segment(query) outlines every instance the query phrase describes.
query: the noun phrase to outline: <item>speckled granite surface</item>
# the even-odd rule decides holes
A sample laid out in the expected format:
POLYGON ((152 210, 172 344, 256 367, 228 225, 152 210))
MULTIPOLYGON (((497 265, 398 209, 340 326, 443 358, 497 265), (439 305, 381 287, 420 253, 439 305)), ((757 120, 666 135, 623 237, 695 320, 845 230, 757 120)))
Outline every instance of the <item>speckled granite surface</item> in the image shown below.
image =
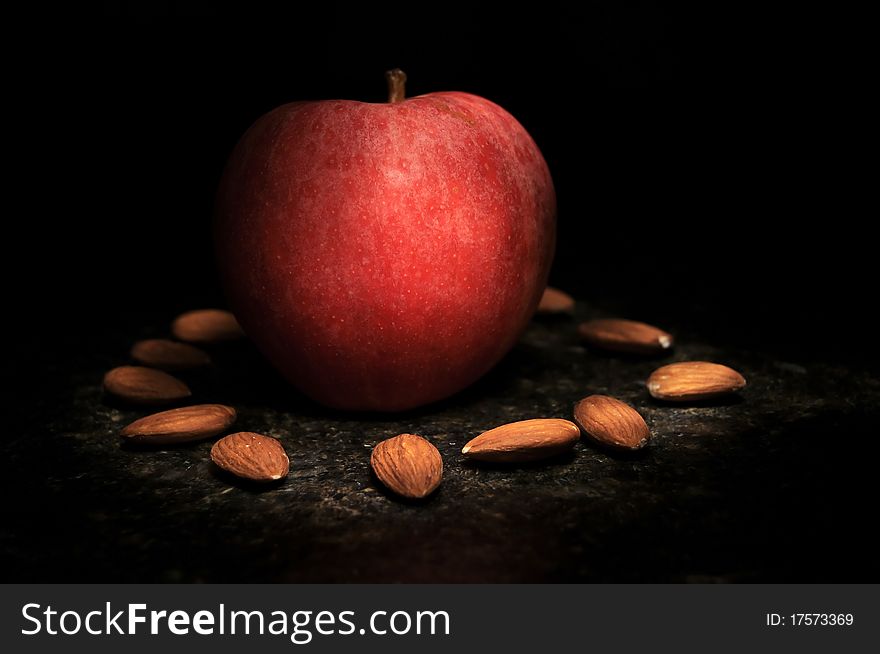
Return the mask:
POLYGON ((197 400, 230 403, 240 411, 237 427, 280 437, 291 457, 291 475, 277 487, 262 490, 231 482, 211 468, 208 442, 163 449, 134 449, 121 444, 117 430, 145 412, 112 405, 103 398, 99 380, 107 367, 126 362, 127 347, 137 338, 163 334, 162 318, 134 330, 118 329, 63 358, 53 358, 37 374, 45 391, 29 396, 3 446, 9 485, 1 541, 6 581, 353 581, 357 582, 680 581, 877 581, 880 576, 871 533, 875 512, 879 381, 874 376, 838 365, 777 360, 755 353, 721 349, 699 335, 677 333, 680 343, 670 357, 652 360, 606 356, 581 347, 574 332, 577 320, 598 314, 579 304, 577 318, 537 319, 504 363, 473 388, 440 405, 397 416, 339 415, 296 396, 245 343, 216 351, 212 370, 181 376, 191 384, 197 400), (569 417, 574 401, 592 392, 611 393, 636 405, 654 432, 653 444, 636 456, 609 455, 582 441, 571 456, 545 463, 516 467, 479 466, 464 461, 458 453, 469 437, 504 422, 534 417, 569 417), (370 475, 369 453, 377 441, 404 431, 428 437, 444 455, 445 475, 439 491, 424 503, 404 503, 387 495, 370 475), (659 404, 648 397, 643 381, 656 366, 676 359, 713 359, 740 369, 751 383, 739 399, 712 405, 682 407, 659 404))

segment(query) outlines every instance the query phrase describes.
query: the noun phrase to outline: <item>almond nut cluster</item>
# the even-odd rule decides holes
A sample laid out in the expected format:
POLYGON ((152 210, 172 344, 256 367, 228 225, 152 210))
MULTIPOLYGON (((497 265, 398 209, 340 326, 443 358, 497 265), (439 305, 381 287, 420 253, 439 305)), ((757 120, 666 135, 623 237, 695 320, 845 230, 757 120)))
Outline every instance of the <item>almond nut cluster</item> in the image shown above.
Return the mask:
MULTIPOLYGON (((634 452, 648 445, 652 432, 642 415, 631 405, 608 395, 594 394, 581 399, 573 408, 572 420, 552 417, 522 420, 490 428, 466 443, 460 452, 468 460, 499 464, 534 462, 569 452, 582 436, 611 451, 634 452)), ((241 339, 244 335, 233 314, 215 308, 185 312, 174 320, 170 330, 177 340, 149 339, 136 342, 129 353, 136 364, 113 368, 103 378, 104 391, 121 401, 133 405, 165 405, 183 402, 193 395, 186 384, 169 373, 212 365, 211 356, 195 344, 210 345, 241 339)), ((420 500, 435 492, 443 478, 443 459, 438 449, 423 436, 405 433, 379 442, 373 449, 369 462, 377 479, 391 492, 405 499, 420 500)), ((219 404, 202 404, 178 407, 143 417, 122 428, 121 435, 127 442, 150 445, 165 445, 210 439, 228 432, 238 417, 235 408, 219 404)), ((723 364, 703 361, 683 361, 658 367, 646 381, 647 392, 655 399, 674 404, 710 400, 733 394, 747 386, 744 376, 723 364)), ((278 438, 243 430, 223 436, 212 445, 209 458, 220 469, 250 482, 276 482, 288 476, 290 460, 278 438)), ((674 336, 652 325, 627 319, 608 318, 590 320, 577 326, 579 338, 590 347, 633 355, 660 355, 673 348, 674 336)), ((576 301, 564 292, 548 286, 536 312, 540 314, 571 314, 576 301)))
MULTIPOLYGON (((169 405, 185 400, 193 394, 186 384, 164 371, 185 371, 211 365, 212 360, 206 352, 193 344, 213 345, 242 338, 244 334, 234 316, 230 312, 214 309, 189 311, 176 318, 171 327, 172 334, 179 340, 149 339, 136 342, 129 353, 140 366, 121 366, 113 369, 104 376, 103 385, 108 394, 125 403, 135 405, 169 405)), ((219 404, 199 404, 175 408, 142 417, 122 429, 121 437, 128 442, 145 445, 168 445, 209 439, 227 432, 237 419, 235 408, 219 404)), ((289 470, 289 459, 280 441, 272 437, 251 432, 237 432, 225 436, 214 443, 210 455, 212 462, 219 468, 240 478, 254 482, 273 482, 286 477, 289 470)))

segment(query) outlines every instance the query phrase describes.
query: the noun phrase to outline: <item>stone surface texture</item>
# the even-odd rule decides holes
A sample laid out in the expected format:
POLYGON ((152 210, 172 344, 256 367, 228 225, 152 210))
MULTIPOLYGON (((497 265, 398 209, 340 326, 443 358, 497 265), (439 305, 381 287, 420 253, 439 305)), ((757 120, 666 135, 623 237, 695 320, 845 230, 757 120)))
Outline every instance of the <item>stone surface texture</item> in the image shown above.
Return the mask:
POLYGON ((247 342, 212 348, 212 366, 180 375, 193 388, 193 403, 217 402, 235 406, 240 416, 231 431, 250 430, 279 438, 290 456, 290 475, 273 487, 250 486, 213 468, 208 455, 213 441, 152 448, 123 444, 119 429, 148 411, 119 405, 102 394, 101 377, 110 367, 126 363, 130 344, 141 338, 162 337, 167 316, 142 317, 141 327, 118 326, 30 366, 29 394, 2 439, 7 490, 1 543, 6 581, 229 582, 395 582, 878 581, 878 564, 870 536, 875 512, 879 382, 869 371, 830 362, 779 360, 760 352, 728 349, 703 335, 672 329, 678 341, 671 354, 654 359, 601 354, 578 343, 577 321, 603 316, 578 303, 576 315, 535 319, 514 350, 491 374, 466 391, 440 404, 397 415, 343 414, 314 405, 285 384, 247 342), (527 465, 480 465, 463 459, 461 447, 480 432, 507 422, 538 417, 571 418, 575 402, 596 393, 615 396, 638 408, 654 434, 645 450, 630 455, 604 451, 583 438, 568 456, 527 465), (421 434, 438 448, 444 459, 444 478, 439 490, 422 502, 402 501, 384 490, 370 472, 370 450, 381 440, 402 433, 421 434), (740 370, 750 384, 734 399, 696 405, 668 405, 649 398, 644 382, 655 367, 674 361, 700 359, 721 362, 740 370))

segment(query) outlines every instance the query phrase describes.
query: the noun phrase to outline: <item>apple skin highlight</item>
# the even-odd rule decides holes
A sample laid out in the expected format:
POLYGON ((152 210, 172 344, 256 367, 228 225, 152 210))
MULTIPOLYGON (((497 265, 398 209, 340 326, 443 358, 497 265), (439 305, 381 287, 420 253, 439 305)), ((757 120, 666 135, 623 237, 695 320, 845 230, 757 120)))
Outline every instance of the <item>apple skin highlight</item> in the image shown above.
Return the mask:
POLYGON ((340 100, 286 104, 261 117, 243 136, 231 156, 220 185, 215 222, 215 243, 222 282, 234 313, 253 342, 296 388, 325 406, 351 410, 394 411, 412 408, 448 397, 479 379, 511 349, 533 314, 545 286, 555 246, 556 197, 548 168, 535 142, 510 114, 486 99, 464 93, 446 91, 380 105, 340 100))

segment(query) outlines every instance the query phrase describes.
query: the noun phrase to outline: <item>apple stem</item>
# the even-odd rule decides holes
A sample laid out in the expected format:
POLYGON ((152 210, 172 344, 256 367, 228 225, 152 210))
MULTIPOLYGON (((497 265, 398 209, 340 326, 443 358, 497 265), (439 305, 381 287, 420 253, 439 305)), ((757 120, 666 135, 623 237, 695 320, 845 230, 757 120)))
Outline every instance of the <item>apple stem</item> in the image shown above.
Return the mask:
POLYGON ((405 73, 400 68, 396 68, 386 72, 385 75, 388 86, 388 103, 399 103, 405 99, 405 85, 407 77, 405 73))

